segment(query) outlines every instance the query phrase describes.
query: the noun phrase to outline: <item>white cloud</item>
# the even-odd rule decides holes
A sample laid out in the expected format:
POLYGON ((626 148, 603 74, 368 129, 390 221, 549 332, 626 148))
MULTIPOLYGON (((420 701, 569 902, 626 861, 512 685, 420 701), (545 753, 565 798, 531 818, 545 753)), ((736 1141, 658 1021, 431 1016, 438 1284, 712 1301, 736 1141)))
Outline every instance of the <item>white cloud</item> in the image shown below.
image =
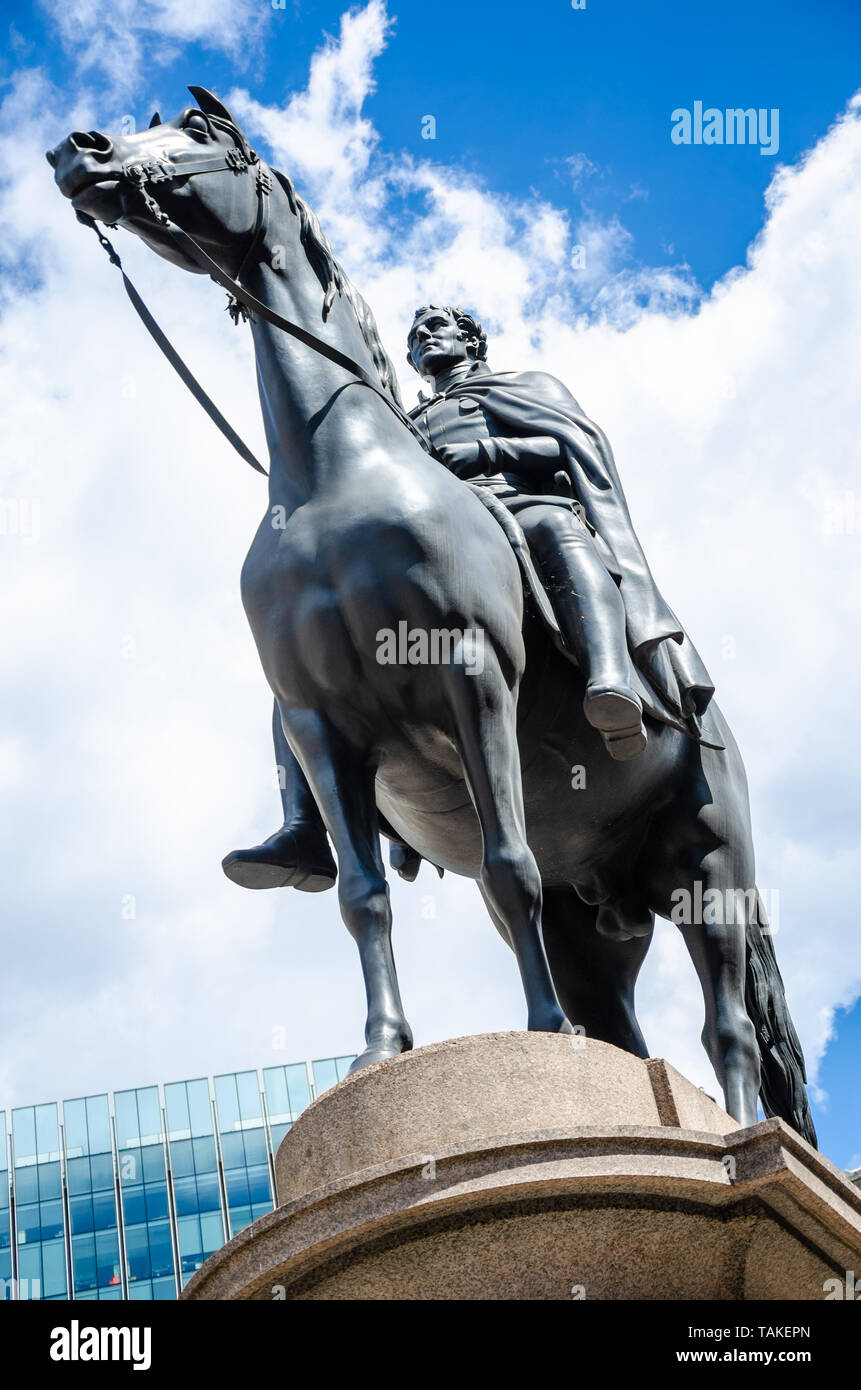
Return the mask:
POLYGON ((268 18, 272 17, 272 7, 257 0, 64 0, 59 6, 51 0, 39 1, 81 73, 101 73, 108 81, 112 95, 132 95, 149 77, 148 66, 170 64, 181 52, 183 44, 196 42, 229 55, 236 68, 242 69, 256 52, 268 18))
MULTIPOLYGON (((221 854, 274 828, 277 800, 270 780, 269 701, 238 599, 238 568, 265 501, 259 481, 233 457, 152 347, 124 300, 116 274, 53 189, 41 154, 79 115, 31 74, 5 104, 0 127, 17 126, 4 202, 12 242, 40 282, 6 303, 6 497, 41 500, 41 540, 31 546, 0 536, 5 606, 0 681, 8 746, 3 863, 13 865, 2 1035, 9 1102, 354 1048, 360 1044, 362 996, 358 965, 332 895, 243 894, 220 877, 221 854), (287 1052, 271 1053, 272 1029, 287 1027, 287 1052), (136 899, 136 919, 122 916, 128 894, 136 899)), ((684 270, 642 268, 618 219, 574 225, 546 201, 501 198, 455 167, 387 154, 363 109, 389 25, 382 4, 351 13, 313 60, 308 88, 274 109, 237 90, 229 102, 315 205, 350 273, 373 307, 396 362, 415 306, 431 299, 474 305, 492 331, 491 360, 500 368, 542 367, 561 377, 612 438, 638 528, 662 588, 690 629, 711 670, 749 768, 761 886, 780 893, 779 959, 811 1064, 822 1054, 834 1011, 861 989, 855 908, 858 857, 855 722, 861 521, 837 535, 826 524, 858 485, 857 398, 861 296, 857 274, 857 228, 861 219, 861 115, 854 105, 799 166, 779 171, 770 190, 767 221, 745 265, 703 296, 684 270), (586 238, 588 275, 569 266, 570 247, 586 238)), ((524 1022, 514 961, 476 906, 474 888, 424 871, 416 886, 395 885, 395 950, 418 1041, 524 1022)), ((162 323, 257 450, 261 434, 247 337, 230 329, 217 290, 158 262, 125 237, 121 250, 162 323)), ((644 972, 639 1008, 650 1045, 715 1094, 717 1084, 700 1048, 701 993, 678 936, 662 926, 644 972)), ((120 7, 115 12, 135 64, 139 25, 120 7)))

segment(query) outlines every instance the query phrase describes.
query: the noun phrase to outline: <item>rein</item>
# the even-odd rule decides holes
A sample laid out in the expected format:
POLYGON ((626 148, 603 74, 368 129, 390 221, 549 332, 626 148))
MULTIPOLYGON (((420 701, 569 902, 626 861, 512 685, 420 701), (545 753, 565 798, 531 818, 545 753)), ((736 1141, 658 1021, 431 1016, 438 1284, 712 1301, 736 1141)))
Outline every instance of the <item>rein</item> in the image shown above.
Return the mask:
MULTIPOLYGON (((374 391, 410 431, 426 452, 430 452, 427 441, 406 413, 357 361, 305 328, 279 315, 243 287, 240 280, 247 266, 260 260, 268 230, 271 175, 253 150, 246 153, 236 145, 221 156, 180 155, 168 160, 152 159, 123 166, 121 176, 139 198, 147 214, 168 233, 174 243, 229 294, 228 310, 234 321, 256 317, 285 332, 351 374, 359 383, 374 391), (147 186, 176 178, 217 171, 246 172, 256 164, 257 220, 249 245, 235 279, 226 273, 192 237, 170 219, 150 193, 147 186)), ((209 397, 162 330, 124 270, 119 254, 91 216, 76 210, 77 220, 94 231, 112 263, 120 269, 127 295, 152 338, 205 412, 244 461, 266 477, 266 470, 209 397)))

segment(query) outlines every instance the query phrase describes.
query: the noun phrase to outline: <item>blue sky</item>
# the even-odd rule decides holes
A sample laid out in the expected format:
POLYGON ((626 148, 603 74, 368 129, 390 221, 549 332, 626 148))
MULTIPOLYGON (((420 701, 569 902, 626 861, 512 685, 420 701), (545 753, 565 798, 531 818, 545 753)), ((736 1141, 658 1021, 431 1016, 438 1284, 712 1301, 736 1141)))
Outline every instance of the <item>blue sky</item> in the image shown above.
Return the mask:
MULTIPOLYGON (((763 221, 762 197, 777 162, 792 162, 822 136, 855 88, 861 51, 861 6, 850 0, 766 0, 725 0, 711 8, 674 0, 645 5, 635 0, 588 0, 582 11, 561 0, 473 5, 441 0, 431 7, 414 3, 391 6, 395 37, 378 61, 376 90, 365 105, 387 151, 416 150, 421 116, 434 113, 438 122, 434 157, 456 162, 497 190, 516 195, 533 188, 563 207, 621 213, 632 238, 631 258, 653 266, 686 263, 704 288, 739 263, 763 221), (669 140, 671 110, 697 101, 716 108, 749 107, 779 109, 780 152, 772 159, 753 147, 678 150, 669 140), (565 160, 582 153, 595 168, 574 190, 565 160)), ((287 0, 283 9, 260 0, 261 42, 233 45, 229 56, 195 42, 180 46, 174 61, 155 65, 128 97, 128 108, 143 122, 156 101, 172 110, 190 79, 224 93, 240 80, 262 101, 276 101, 306 80, 308 57, 324 33, 337 34, 344 5, 316 0, 287 0)), ((51 11, 15 0, 5 8, 15 29, 57 82, 63 83, 68 61, 55 36, 51 11)))
MULTIPOLYGON (((9 341, 15 341, 8 495, 42 496, 45 534, 39 546, 9 555, 11 584, 37 585, 42 612, 16 640, 20 670, 3 675, 21 780, 4 850, 21 868, 11 918, 30 930, 2 1047, 0 1106, 266 1061, 247 1002, 219 1041, 186 988, 195 952, 168 978, 164 955, 185 939, 202 949, 217 920, 223 938, 204 988, 224 1000, 243 967, 231 953, 240 930, 253 940, 247 987, 276 965, 281 916, 305 924, 294 998, 354 996, 355 981, 329 898, 309 904, 258 893, 252 902, 219 880, 218 859, 231 846, 274 828, 266 733, 267 701, 239 611, 235 578, 260 497, 225 458, 220 486, 201 504, 193 459, 213 443, 127 314, 117 287, 58 199, 38 153, 80 120, 114 129, 123 115, 175 114, 191 81, 230 95, 255 142, 295 176, 376 312, 395 358, 411 305, 432 293, 464 297, 487 317, 501 366, 541 365, 563 377, 609 428, 650 559, 705 655, 748 762, 763 884, 781 894, 780 962, 824 1098, 815 1108, 825 1151, 839 1163, 859 1162, 861 1128, 856 1071, 861 1039, 861 952, 854 929, 858 828, 858 783, 839 733, 853 714, 859 667, 847 669, 844 619, 861 542, 821 535, 817 508, 857 486, 857 392, 847 358, 861 335, 847 280, 857 119, 832 132, 858 84, 861 8, 851 0, 666 3, 437 4, 378 7, 330 3, 205 0, 72 0, 63 5, 6 5, 4 132, 27 127, 4 187, 13 230, 3 254, 33 266, 44 297, 25 304, 8 281, 9 341), (693 106, 779 108, 780 152, 768 158, 755 146, 678 147, 670 141, 671 111, 693 106), (183 468, 160 477, 162 442, 142 418, 117 472, 114 434, 101 424, 93 376, 116 369, 116 389, 158 394, 166 437, 183 439, 183 468), (197 621, 231 652, 221 708, 201 711, 189 668, 209 669, 206 649, 183 651, 176 593, 198 602, 197 621), (184 508, 210 507, 213 532, 191 574, 175 559, 184 508), (149 930, 126 942, 110 914, 130 882, 152 913, 149 930), (150 664, 117 672, 101 647, 104 633, 135 631, 150 664), (50 645, 64 653, 68 698, 36 704, 50 645), (80 1052, 67 1060, 56 1045, 73 978, 79 991, 80 1052), (38 793, 49 762, 65 767, 82 800, 60 791, 55 821, 38 793), (210 775, 188 744, 190 710, 220 762, 210 775), (60 591, 70 571, 89 605, 67 614, 60 591), (46 836, 64 867, 52 876, 29 847, 46 836), (195 834, 194 870, 170 863, 176 840, 195 834), (66 467, 40 494, 39 467, 58 449, 66 467), (722 563, 711 581, 698 564, 720 530, 722 563), (578 278, 567 262, 577 242, 586 241, 590 270, 578 278), (186 821, 165 815, 165 777, 173 776, 172 807, 190 806, 186 821), (799 450, 795 408, 817 422, 799 450), (776 598, 794 613, 790 652, 776 598), (157 1028, 146 1011, 158 990, 166 1002, 157 1028), (436 140, 421 140, 423 116, 436 117, 436 140), (82 369, 67 387, 64 367, 74 352, 82 369), (83 624, 84 643, 66 647, 70 625, 83 624), (44 955, 42 992, 27 984, 44 955), (824 689, 816 666, 843 674, 824 689), (133 961, 136 998, 123 995, 133 961), (110 855, 87 854, 109 836, 110 855), (728 634, 744 659, 726 658, 728 634), (101 506, 118 489, 109 522, 101 506)), ((428 1041, 451 1032, 519 1025, 517 987, 483 934, 467 939, 460 983, 429 977, 416 896, 398 888, 404 963, 428 1041)), ((171 279, 174 325, 215 397, 229 373, 235 422, 254 445, 258 424, 249 366, 209 287, 171 279)), ((644 977, 644 1005, 652 1043, 709 1089, 697 1046, 699 996, 669 931, 656 946, 644 977)), ((334 1037, 322 1002, 295 1021, 295 1055, 355 1050, 355 1020, 334 1037)), ((158 305, 167 305, 167 273, 133 245, 126 256, 158 305)), ((424 885, 455 918, 468 910, 453 887, 424 885)))

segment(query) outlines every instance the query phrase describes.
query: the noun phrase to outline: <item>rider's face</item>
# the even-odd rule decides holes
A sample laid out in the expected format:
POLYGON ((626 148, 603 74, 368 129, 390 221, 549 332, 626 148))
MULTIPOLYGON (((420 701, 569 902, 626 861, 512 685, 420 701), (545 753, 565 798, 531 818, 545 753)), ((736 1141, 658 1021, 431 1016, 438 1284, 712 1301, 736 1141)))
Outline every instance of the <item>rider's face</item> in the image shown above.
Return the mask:
POLYGON ((469 359, 466 336, 458 327, 454 317, 442 310, 429 309, 415 321, 408 340, 408 348, 411 361, 418 372, 424 377, 435 377, 456 364, 469 359))

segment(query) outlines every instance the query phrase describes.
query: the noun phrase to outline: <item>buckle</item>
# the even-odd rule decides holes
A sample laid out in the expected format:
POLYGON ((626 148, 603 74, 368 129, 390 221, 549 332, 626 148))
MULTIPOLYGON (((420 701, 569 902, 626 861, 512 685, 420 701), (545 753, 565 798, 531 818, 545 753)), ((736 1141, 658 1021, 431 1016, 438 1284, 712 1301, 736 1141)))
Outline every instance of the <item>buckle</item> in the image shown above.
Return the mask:
POLYGON ((258 191, 262 194, 267 195, 271 192, 272 182, 270 173, 262 165, 258 165, 257 174, 257 185, 258 191))
POLYGON ((247 160, 242 150, 235 146, 233 146, 226 151, 226 161, 227 167, 238 171, 246 169, 247 165, 247 160))
POLYGON ((177 171, 175 166, 168 160, 159 160, 155 158, 123 166, 123 176, 138 187, 142 187, 148 182, 160 182, 176 176, 177 171))
POLYGON ((158 182, 167 180, 176 176, 178 171, 174 165, 168 160, 159 160, 155 159, 148 162, 149 181, 154 182, 158 182))

